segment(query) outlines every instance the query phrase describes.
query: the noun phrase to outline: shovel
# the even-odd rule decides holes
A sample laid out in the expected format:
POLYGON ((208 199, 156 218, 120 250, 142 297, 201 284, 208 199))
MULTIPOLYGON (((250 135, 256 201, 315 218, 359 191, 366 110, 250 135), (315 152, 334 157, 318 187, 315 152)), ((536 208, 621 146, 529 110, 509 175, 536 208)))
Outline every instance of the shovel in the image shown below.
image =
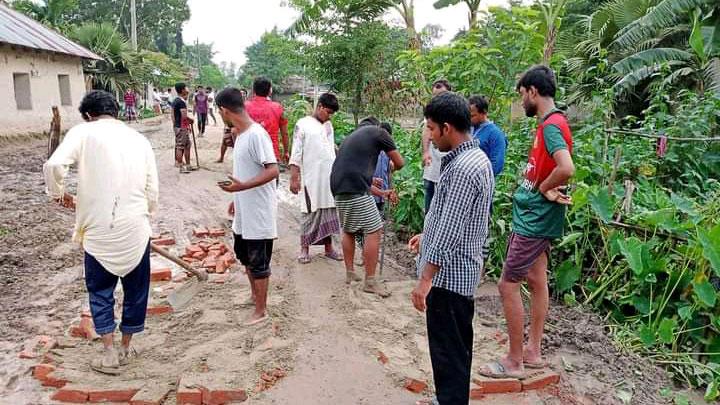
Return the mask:
POLYGON ((152 251, 180 266, 197 277, 185 283, 180 287, 169 294, 168 301, 175 311, 185 307, 189 302, 202 288, 201 282, 206 282, 208 278, 207 273, 190 265, 184 261, 173 255, 165 249, 151 243, 151 247, 152 251))

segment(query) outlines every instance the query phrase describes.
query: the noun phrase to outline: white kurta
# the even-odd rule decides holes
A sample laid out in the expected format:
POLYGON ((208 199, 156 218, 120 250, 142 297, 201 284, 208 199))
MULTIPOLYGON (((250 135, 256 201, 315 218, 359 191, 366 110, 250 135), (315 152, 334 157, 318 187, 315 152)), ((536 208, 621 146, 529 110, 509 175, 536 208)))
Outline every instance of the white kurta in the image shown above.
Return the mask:
POLYGON ((296 123, 293 136, 292 153, 289 164, 300 168, 302 190, 306 190, 310 199, 311 209, 307 209, 303 192, 301 190, 300 206, 303 213, 315 212, 319 209, 336 208, 330 185, 330 176, 335 157, 334 130, 330 121, 323 124, 313 117, 309 116, 301 119, 296 123))
POLYGON ((112 119, 101 119, 97 121, 77 125, 68 132, 63 141, 44 166, 47 193, 53 198, 60 198, 65 192, 64 181, 70 165, 77 164, 78 178, 76 209, 76 221, 73 240, 81 244, 86 252, 95 257, 107 271, 121 277, 132 271, 139 263, 147 247, 151 233, 149 215, 156 210, 158 201, 158 180, 155 158, 151 145, 144 136, 120 121, 112 119))

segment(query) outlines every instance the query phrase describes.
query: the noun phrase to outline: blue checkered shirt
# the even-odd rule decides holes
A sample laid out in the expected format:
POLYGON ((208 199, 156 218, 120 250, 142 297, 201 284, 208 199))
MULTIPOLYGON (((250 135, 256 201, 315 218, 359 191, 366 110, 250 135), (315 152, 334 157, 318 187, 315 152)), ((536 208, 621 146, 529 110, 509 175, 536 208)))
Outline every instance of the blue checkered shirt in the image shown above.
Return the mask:
POLYGON ((466 141, 442 159, 441 173, 429 211, 426 216, 417 269, 419 278, 427 262, 437 265, 440 269, 433 278, 432 286, 445 289, 467 297, 473 297, 480 280, 483 266, 482 247, 488 235, 489 214, 494 188, 494 179, 491 163, 476 141, 466 141))

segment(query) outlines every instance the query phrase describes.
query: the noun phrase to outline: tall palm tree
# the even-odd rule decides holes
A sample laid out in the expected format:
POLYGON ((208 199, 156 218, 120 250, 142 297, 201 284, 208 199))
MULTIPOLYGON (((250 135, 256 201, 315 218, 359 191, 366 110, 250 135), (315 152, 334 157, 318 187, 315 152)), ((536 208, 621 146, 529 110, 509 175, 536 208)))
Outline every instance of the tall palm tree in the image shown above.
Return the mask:
POLYGON ((116 94, 126 88, 135 86, 136 84, 128 67, 137 61, 130 45, 126 39, 118 32, 114 26, 108 23, 88 23, 75 28, 70 34, 71 38, 103 58, 103 60, 85 62, 84 69, 99 87, 117 92, 116 94))

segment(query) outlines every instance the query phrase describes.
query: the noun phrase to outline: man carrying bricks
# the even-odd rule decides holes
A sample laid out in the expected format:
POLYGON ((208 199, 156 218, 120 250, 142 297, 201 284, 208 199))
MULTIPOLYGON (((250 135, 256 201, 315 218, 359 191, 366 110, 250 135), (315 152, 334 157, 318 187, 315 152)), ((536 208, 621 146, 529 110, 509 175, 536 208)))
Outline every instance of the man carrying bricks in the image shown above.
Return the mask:
POLYGON ((562 236, 565 220, 566 207, 572 200, 563 192, 574 171, 572 156, 572 136, 567 120, 562 112, 556 109, 554 99, 556 91, 555 75, 551 69, 545 66, 534 66, 524 73, 517 85, 527 117, 537 117, 538 125, 523 181, 513 197, 513 219, 502 276, 499 287, 507 323, 509 340, 509 354, 504 358, 487 364, 479 371, 484 376, 496 378, 525 378, 525 368, 543 368, 545 364, 541 357, 541 342, 549 301, 547 275, 551 240, 562 236), (528 344, 523 350, 524 332, 524 310, 519 284, 527 280, 531 295, 531 312, 528 344))
POLYGON ((467 101, 458 94, 446 92, 434 97, 424 109, 427 128, 433 142, 439 151, 447 153, 442 159, 440 175, 432 202, 425 218, 424 233, 413 237, 409 243, 409 249, 420 253, 417 269, 419 281, 411 296, 415 309, 426 312, 428 340, 436 392, 436 398, 420 402, 427 404, 457 405, 469 402, 473 338, 474 294, 481 277, 483 265, 482 247, 488 234, 488 218, 494 187, 494 179, 490 161, 470 135, 470 110, 467 101))
POLYGON ((232 227, 235 240, 234 249, 237 257, 246 269, 251 288, 255 310, 245 324, 252 325, 268 320, 268 316, 266 312, 269 278, 271 274, 270 263, 272 255, 273 242, 277 237, 277 203, 275 179, 279 176, 279 170, 271 139, 263 127, 252 120, 245 109, 243 97, 240 90, 235 88, 226 88, 215 97, 219 113, 226 125, 237 135, 233 152, 233 175, 229 177, 231 181, 219 185, 224 191, 233 193, 233 200, 228 211, 235 215, 232 227))
POLYGON ((82 245, 85 252, 85 278, 95 330, 102 337, 104 352, 90 363, 94 370, 109 374, 117 374, 121 365, 127 364, 134 352, 130 347, 132 336, 144 330, 150 282, 149 242, 151 234, 149 216, 156 210, 158 199, 158 181, 154 154, 150 144, 146 138, 117 119, 119 108, 112 94, 104 91, 91 91, 82 100, 79 110, 86 122, 70 129, 63 141, 43 167, 48 195, 65 206, 72 206, 72 197, 66 192, 64 180, 70 165, 77 165, 78 177, 75 232, 73 239, 82 245), (114 293, 118 280, 122 282, 124 297, 120 329, 122 336, 120 348, 116 350, 113 339, 116 326, 114 315, 114 293))

